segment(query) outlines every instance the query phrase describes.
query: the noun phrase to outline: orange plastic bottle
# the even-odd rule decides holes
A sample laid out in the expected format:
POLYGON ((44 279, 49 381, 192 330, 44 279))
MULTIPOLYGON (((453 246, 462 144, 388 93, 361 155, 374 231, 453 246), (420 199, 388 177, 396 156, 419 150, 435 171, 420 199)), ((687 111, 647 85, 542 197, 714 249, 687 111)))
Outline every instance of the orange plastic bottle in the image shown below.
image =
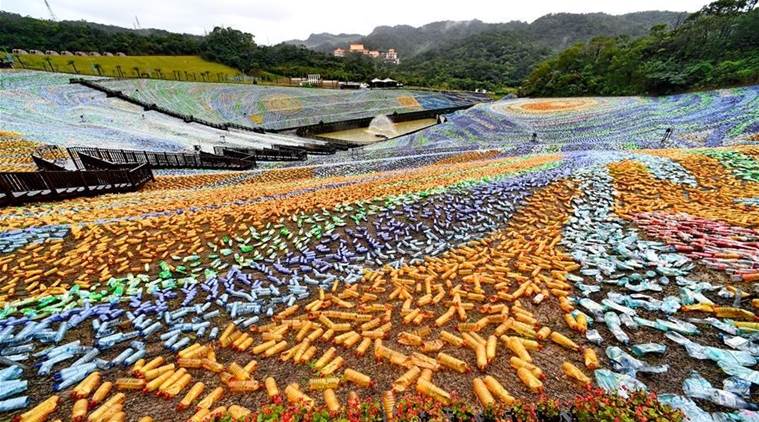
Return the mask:
POLYGON ((485 384, 482 379, 478 378, 474 378, 472 381, 473 389, 476 396, 482 405, 482 406, 486 408, 491 406, 495 403, 495 399, 487 388, 485 384))
POLYGON ((204 398, 200 401, 196 407, 198 409, 203 408, 210 409, 217 400, 221 399, 224 393, 224 389, 222 387, 218 387, 212 391, 204 398))
POLYGON ((368 387, 373 383, 370 377, 366 375, 352 369, 346 369, 344 372, 344 376, 346 380, 364 388, 368 387))
POLYGON ((267 394, 270 399, 280 394, 275 380, 273 377, 267 377, 264 381, 265 387, 267 391, 267 394))
POLYGON ((179 410, 183 410, 189 408, 193 401, 197 399, 204 390, 205 386, 203 382, 197 382, 188 392, 180 402, 177 407, 179 410))
POLYGON ((246 380, 242 381, 238 380, 233 380, 228 384, 230 391, 235 393, 246 392, 252 392, 257 390, 261 387, 258 382, 254 380, 246 380))
POLYGON ((83 398, 76 401, 72 409, 72 422, 83 422, 86 417, 88 409, 88 402, 86 398, 83 398))
POLYGON ((110 394, 112 387, 112 383, 107 381, 107 382, 102 383, 94 393, 90 401, 90 407, 93 407, 100 403, 110 394))
POLYGON ((332 413, 336 413, 340 411, 341 406, 335 393, 333 389, 326 389, 323 393, 324 399, 328 410, 332 413))

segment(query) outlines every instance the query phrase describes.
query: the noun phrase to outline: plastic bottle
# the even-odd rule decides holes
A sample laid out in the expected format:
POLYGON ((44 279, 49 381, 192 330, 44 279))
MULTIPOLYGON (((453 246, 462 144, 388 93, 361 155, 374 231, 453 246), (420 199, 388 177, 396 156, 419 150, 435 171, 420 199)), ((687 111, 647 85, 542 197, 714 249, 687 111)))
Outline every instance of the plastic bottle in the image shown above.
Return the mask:
MULTIPOLYGON (((393 390, 386 390, 382 395, 382 408, 385 418, 386 422, 395 422, 395 407, 396 401, 395 396, 393 390)), ((328 396, 325 393, 325 402, 328 396)), ((335 411, 339 411, 338 407, 335 411)))
POLYGON ((189 408, 193 401, 197 399, 204 390, 205 386, 203 382, 197 382, 188 392, 183 398, 180 402, 177 407, 179 411, 189 408))
POLYGON ((484 377, 483 381, 490 392, 502 402, 507 405, 512 404, 515 400, 513 396, 492 376, 489 375, 484 377))
POLYGON ((627 397, 629 392, 637 391, 639 390, 646 391, 647 389, 645 385, 636 379, 625 374, 620 374, 604 369, 596 369, 594 374, 597 385, 606 391, 611 392, 616 392, 623 397, 627 397))
POLYGON ((28 384, 26 380, 11 380, 9 381, 4 381, 0 382, 0 399, 4 399, 18 394, 27 390, 28 384))
POLYGON ((441 365, 460 373, 464 373, 470 370, 466 362, 456 358, 443 352, 439 352, 436 359, 441 365))
POLYGON ((57 406, 59 400, 59 396, 53 395, 36 406, 30 410, 20 415, 19 419, 22 421, 44 421, 47 417, 49 415, 54 412, 57 406))
POLYGON ((553 341, 563 347, 567 348, 571 350, 579 350, 579 346, 570 339, 558 332, 554 330, 549 337, 553 341))
POLYGON ((482 379, 476 377, 472 380, 473 390, 475 395, 481 403, 483 407, 487 408, 491 406, 495 403, 495 399, 486 386, 482 379))
POLYGON ((709 396, 709 400, 717 405, 734 409, 756 409, 758 405, 752 404, 747 402, 737 395, 728 391, 717 389, 712 389, 709 396))
POLYGON ((561 368, 565 375, 583 385, 587 385, 591 383, 590 378, 585 375, 583 372, 570 362, 565 361, 562 365, 561 368))
POLYGON ((600 365, 599 361, 596 354, 594 350, 589 347, 583 350, 583 355, 585 367, 589 369, 593 370, 597 369, 600 365))
POLYGON ((323 393, 324 400, 328 410, 332 413, 336 413, 340 411, 341 406, 337 397, 333 389, 325 389, 323 393))
POLYGON ((175 369, 175 365, 173 364, 168 364, 143 372, 143 376, 147 381, 151 381, 167 372, 171 372, 175 369))
POLYGON ((103 401, 110 393, 113 386, 111 382, 105 382, 100 385, 94 393, 92 398, 90 401, 90 407, 93 407, 103 401))
POLYGON ((517 368, 517 375, 522 382, 534 393, 538 393, 542 391, 543 387, 542 383, 530 370, 524 367, 517 368))
POLYGON ((224 389, 222 387, 218 387, 212 391, 204 398, 198 403, 197 407, 198 409, 203 408, 209 409, 217 400, 221 399, 224 393, 224 389))
POLYGON ((609 329, 617 340, 622 343, 625 344, 629 343, 630 340, 628 335, 621 329, 621 322, 618 315, 612 311, 604 313, 604 321, 609 329))
POLYGON ((513 355, 509 360, 510 365, 515 369, 523 368, 527 369, 533 373, 535 377, 543 379, 545 376, 543 372, 540 368, 533 364, 529 362, 524 361, 520 359, 513 355))
POLYGON ((196 412, 189 420, 189 422, 200 422, 211 419, 207 416, 209 416, 210 412, 207 408, 199 408, 196 412))
POLYGON ((102 420, 107 420, 113 415, 121 411, 125 397, 124 393, 117 393, 102 405, 91 413, 89 415, 86 419, 91 422, 102 420))
POLYGON ((337 389, 339 385, 341 380, 337 377, 331 377, 327 378, 315 378, 309 379, 308 384, 309 390, 316 390, 337 389))
POLYGON ((228 370, 237 380, 242 381, 248 380, 251 378, 249 373, 243 368, 238 364, 236 362, 232 362, 229 366, 228 370))
POLYGON ((8 413, 17 410, 26 408, 29 404, 29 400, 28 396, 20 396, 18 397, 12 398, 5 400, 0 401, 0 413, 8 413))
POLYGON ((275 396, 279 395, 279 390, 276 383, 275 379, 272 377, 267 377, 264 381, 265 387, 267 391, 267 394, 270 399, 275 397, 275 396))
POLYGON ((10 380, 13 379, 17 379, 21 376, 23 371, 21 367, 17 366, 11 366, 0 371, 0 381, 10 380))
POLYGON ((185 368, 181 368, 173 373, 172 376, 167 379, 159 385, 158 389, 159 393, 166 390, 180 379, 187 374, 187 370, 185 368))
POLYGON ((422 371, 417 366, 413 366, 400 377, 393 382, 393 390, 400 393, 404 392, 408 387, 412 383, 418 378, 422 371))
POLYGON ((532 362, 532 358, 524 346, 522 342, 513 337, 502 336, 502 340, 509 349, 518 357, 523 360, 528 362, 532 362))
POLYGON ((85 420, 88 409, 88 404, 87 399, 82 398, 76 401, 73 406, 72 411, 72 422, 81 422, 85 420))
POLYGON ((298 384, 289 384, 285 389, 284 393, 286 398, 287 398, 288 402, 297 404, 298 403, 305 406, 305 407, 310 408, 314 406, 314 399, 308 396, 299 390, 298 384))
POLYGON ((141 390, 145 387, 146 383, 144 379, 132 378, 120 378, 115 381, 115 385, 117 389, 122 391, 125 390, 141 390))
POLYGON ((189 373, 185 373, 175 382, 165 389, 161 390, 161 395, 166 396, 164 397, 172 398, 179 394, 191 381, 192 377, 189 373))
POLYGON ((661 344, 655 343, 648 343, 644 344, 638 344, 631 347, 631 350, 634 356, 641 357, 650 353, 663 354, 666 350, 666 346, 661 344))
POLYGON ((593 343, 600 346, 603 342, 603 340, 599 332, 595 329, 591 329, 586 332, 586 339, 592 343, 593 343))
POLYGON ((344 378, 348 381, 353 383, 361 387, 367 388, 373 383, 370 377, 366 375, 354 370, 349 368, 344 371, 344 378))
POLYGON ((254 380, 247 380, 241 381, 233 378, 227 384, 231 392, 235 393, 246 392, 250 392, 257 391, 260 387, 259 383, 254 380))
POLYGON ((241 420, 245 420, 246 417, 252 413, 250 410, 244 407, 236 405, 228 406, 228 412, 234 421, 241 420))
POLYGON ((449 393, 421 377, 417 380, 416 389, 417 392, 428 396, 440 402, 444 405, 449 405, 450 403, 451 397, 449 393))
POLYGON ((201 368, 203 363, 203 359, 195 358, 178 358, 177 361, 177 365, 182 368, 195 368, 193 369, 201 368))
POLYGON ((715 315, 719 318, 724 318, 744 320, 752 321, 756 319, 756 317, 753 312, 744 309, 733 307, 718 306, 714 308, 715 315))
POLYGON ((759 384, 759 371, 752 370, 726 361, 719 360, 717 363, 724 372, 729 375, 734 376, 749 382, 753 384, 759 384))

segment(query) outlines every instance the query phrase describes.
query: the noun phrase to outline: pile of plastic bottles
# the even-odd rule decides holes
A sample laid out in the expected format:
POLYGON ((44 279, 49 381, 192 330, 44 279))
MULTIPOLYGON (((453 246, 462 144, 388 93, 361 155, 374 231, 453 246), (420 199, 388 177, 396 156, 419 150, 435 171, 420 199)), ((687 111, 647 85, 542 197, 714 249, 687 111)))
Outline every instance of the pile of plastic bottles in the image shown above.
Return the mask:
MULTIPOLYGON (((497 401, 506 404, 545 392, 566 395, 592 382, 609 390, 652 389, 692 417, 749 419, 756 416, 750 386, 759 382, 755 278, 759 267, 756 208, 735 200, 759 196, 759 186, 733 172, 744 165, 701 152, 579 152, 509 158, 463 154, 434 165, 411 164, 403 170, 321 176, 318 169, 282 169, 242 175, 230 173, 166 176, 145 192, 2 210, 0 217, 10 228, 0 233, 0 290, 4 304, 0 313, 0 352, 7 369, 0 370, 1 408, 24 419, 55 417, 135 419, 146 415, 125 413, 140 391, 169 399, 177 420, 198 420, 223 411, 247 415, 241 393, 252 394, 259 404, 281 394, 287 399, 339 408, 353 389, 372 394, 418 392, 446 404, 456 392, 487 406, 497 401), (687 365, 692 374, 672 382, 675 365, 687 365), (48 392, 50 396, 30 401, 30 390, 48 392), (709 402, 720 410, 709 414, 700 409, 709 402)), ((736 148, 734 152, 753 158, 752 149, 736 148)))

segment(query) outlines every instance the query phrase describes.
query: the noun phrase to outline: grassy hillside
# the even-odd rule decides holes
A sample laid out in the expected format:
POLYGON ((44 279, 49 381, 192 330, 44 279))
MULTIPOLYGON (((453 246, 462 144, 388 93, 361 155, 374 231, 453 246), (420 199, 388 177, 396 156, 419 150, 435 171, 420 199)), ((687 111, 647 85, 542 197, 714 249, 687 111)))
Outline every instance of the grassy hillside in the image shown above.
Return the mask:
POLYGON ((759 83, 759 11, 756 7, 757 0, 726 0, 714 2, 688 17, 683 24, 672 30, 660 26, 654 27, 648 35, 636 39, 624 38, 598 37, 585 44, 577 44, 535 66, 522 85, 522 94, 529 96, 557 96, 606 95, 610 96, 648 94, 658 95, 693 90, 755 84, 759 83))
POLYGON ((90 75, 133 77, 148 75, 155 78, 190 80, 203 80, 218 81, 220 74, 222 80, 231 79, 239 75, 239 71, 225 65, 207 61, 197 56, 153 56, 99 57, 22 55, 14 57, 17 62, 13 65, 18 68, 24 67, 30 69, 34 69, 90 75))

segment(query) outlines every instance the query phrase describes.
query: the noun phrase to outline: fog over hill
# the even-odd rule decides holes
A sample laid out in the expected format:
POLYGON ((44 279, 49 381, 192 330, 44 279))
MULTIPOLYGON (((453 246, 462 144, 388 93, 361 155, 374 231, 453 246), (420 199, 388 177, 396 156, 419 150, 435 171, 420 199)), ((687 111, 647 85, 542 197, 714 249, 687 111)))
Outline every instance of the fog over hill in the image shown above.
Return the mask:
POLYGON ((518 31, 535 42, 556 52, 576 42, 585 41, 597 35, 627 35, 635 37, 646 34, 652 26, 662 23, 674 26, 688 15, 684 12, 658 11, 648 11, 618 15, 611 15, 603 13, 580 14, 566 13, 544 15, 531 23, 516 21, 501 23, 486 23, 479 20, 434 22, 418 27, 406 25, 386 26, 378 26, 369 35, 349 34, 332 34, 328 33, 312 34, 307 40, 292 40, 287 43, 306 47, 320 52, 329 52, 338 47, 344 47, 351 42, 363 42, 368 48, 383 50, 394 47, 402 57, 409 58, 425 52, 437 49, 478 34, 497 31, 518 31))

